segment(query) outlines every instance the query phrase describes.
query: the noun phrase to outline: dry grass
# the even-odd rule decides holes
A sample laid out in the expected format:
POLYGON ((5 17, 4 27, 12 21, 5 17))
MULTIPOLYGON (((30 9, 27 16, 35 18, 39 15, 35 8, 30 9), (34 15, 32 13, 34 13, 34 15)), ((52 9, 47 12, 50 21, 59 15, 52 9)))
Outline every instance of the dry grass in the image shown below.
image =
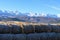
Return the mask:
POLYGON ((60 23, 37 23, 29 22, 25 22, 13 21, 0 21, 0 24, 5 25, 50 25, 48 24, 53 25, 60 25, 60 23))

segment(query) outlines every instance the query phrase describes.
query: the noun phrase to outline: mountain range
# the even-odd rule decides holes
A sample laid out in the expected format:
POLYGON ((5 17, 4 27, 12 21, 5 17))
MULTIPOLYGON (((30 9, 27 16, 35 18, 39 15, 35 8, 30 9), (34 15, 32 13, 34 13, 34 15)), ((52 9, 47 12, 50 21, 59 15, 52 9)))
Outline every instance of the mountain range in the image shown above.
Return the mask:
POLYGON ((39 13, 41 14, 37 13, 23 13, 16 11, 15 12, 11 11, 7 12, 9 11, 4 11, 4 12, 0 10, 0 21, 18 21, 31 22, 48 22, 51 23, 49 22, 53 23, 52 22, 58 23, 56 22, 60 22, 60 17, 56 16, 58 15, 47 14, 43 14, 39 13))

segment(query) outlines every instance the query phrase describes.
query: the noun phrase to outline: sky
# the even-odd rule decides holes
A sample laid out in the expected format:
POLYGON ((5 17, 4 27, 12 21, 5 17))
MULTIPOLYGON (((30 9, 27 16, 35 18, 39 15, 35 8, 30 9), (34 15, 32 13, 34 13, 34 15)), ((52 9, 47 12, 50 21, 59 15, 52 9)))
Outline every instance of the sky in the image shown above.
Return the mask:
POLYGON ((60 0, 0 0, 0 10, 5 10, 10 11, 10 10, 14 11, 18 10, 20 12, 26 13, 27 11, 27 13, 31 12, 34 13, 38 13, 51 14, 58 14, 60 17, 60 0))

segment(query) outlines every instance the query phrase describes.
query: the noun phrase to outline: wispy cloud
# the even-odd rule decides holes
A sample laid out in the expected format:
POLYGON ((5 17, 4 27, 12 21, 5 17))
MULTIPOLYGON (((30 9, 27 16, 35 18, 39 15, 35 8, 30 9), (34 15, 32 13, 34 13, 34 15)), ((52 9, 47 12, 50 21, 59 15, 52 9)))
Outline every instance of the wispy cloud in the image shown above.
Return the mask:
POLYGON ((55 6, 48 5, 48 7, 49 7, 56 10, 60 10, 60 8, 55 6))
POLYGON ((60 10, 60 8, 53 6, 50 7, 57 10, 60 10))

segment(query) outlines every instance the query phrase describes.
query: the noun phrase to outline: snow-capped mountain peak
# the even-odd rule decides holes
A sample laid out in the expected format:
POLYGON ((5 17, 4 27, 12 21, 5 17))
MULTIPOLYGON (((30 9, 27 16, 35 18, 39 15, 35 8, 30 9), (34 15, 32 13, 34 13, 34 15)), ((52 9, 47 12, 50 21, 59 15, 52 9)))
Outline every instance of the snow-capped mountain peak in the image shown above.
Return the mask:
POLYGON ((57 14, 57 17, 60 17, 60 14, 57 14))
POLYGON ((11 11, 7 12, 9 11, 2 12, 4 11, 0 11, 0 16, 4 15, 5 17, 5 15, 10 16, 25 16, 23 15, 33 17, 33 16, 36 17, 53 17, 58 18, 59 17, 60 19, 60 14, 55 14, 57 15, 53 14, 52 16, 52 14, 40 13, 32 13, 34 12, 26 13, 22 13, 18 11, 12 12, 14 11, 11 11))
POLYGON ((36 16, 42 17, 40 16, 44 17, 48 15, 44 13, 33 13, 31 12, 27 15, 29 16, 33 17, 32 16, 38 17, 36 16))

